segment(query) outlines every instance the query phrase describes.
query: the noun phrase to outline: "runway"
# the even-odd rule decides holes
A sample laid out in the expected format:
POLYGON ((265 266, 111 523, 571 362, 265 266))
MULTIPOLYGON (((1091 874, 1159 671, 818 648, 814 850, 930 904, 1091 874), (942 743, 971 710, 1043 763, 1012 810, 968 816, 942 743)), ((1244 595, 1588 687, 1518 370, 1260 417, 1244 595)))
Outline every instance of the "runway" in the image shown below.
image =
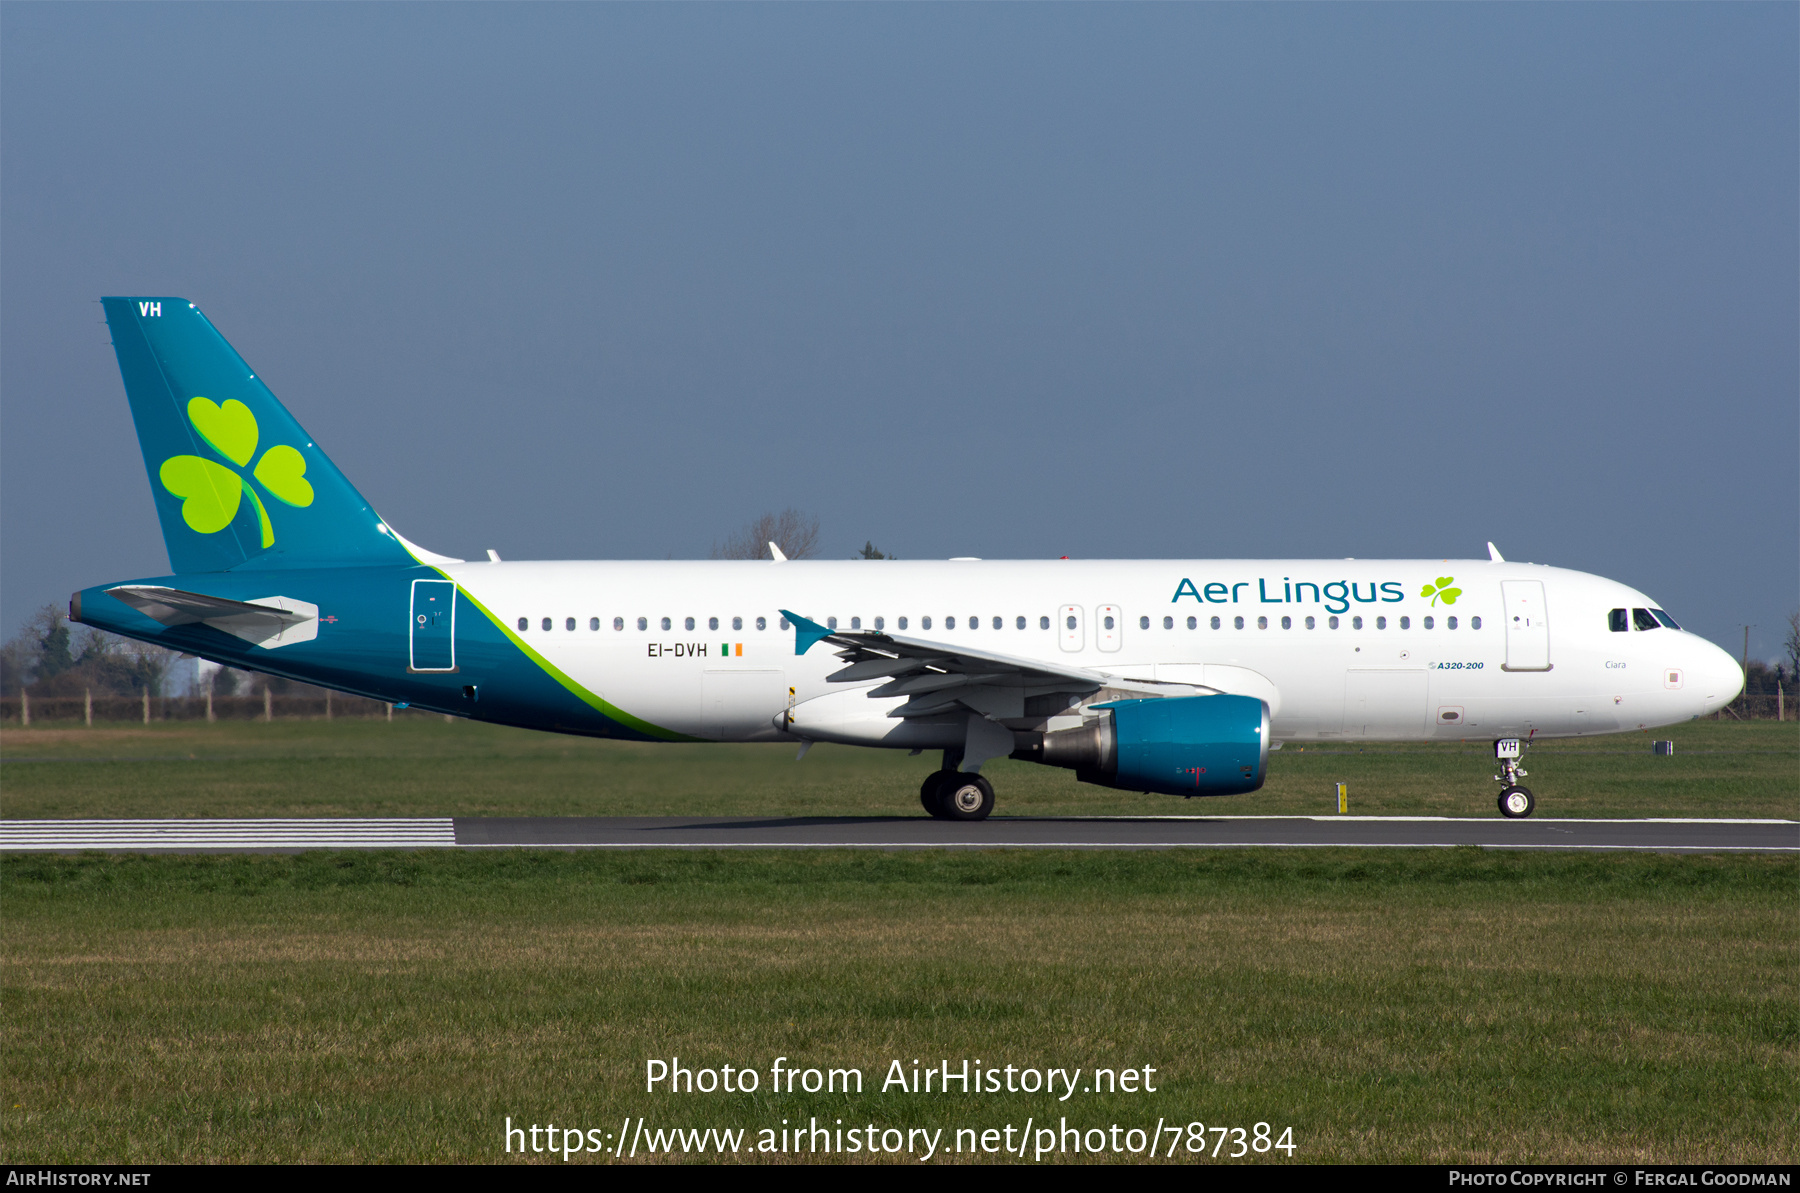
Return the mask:
POLYGON ((1669 852, 1800 852, 1800 821, 1741 819, 1532 819, 1338 816, 998 817, 975 823, 943 822, 917 817, 659 817, 0 821, 0 852, 286 852, 322 849, 550 848, 555 849, 1081 849, 1354 848, 1427 849, 1471 846, 1490 849, 1669 852))

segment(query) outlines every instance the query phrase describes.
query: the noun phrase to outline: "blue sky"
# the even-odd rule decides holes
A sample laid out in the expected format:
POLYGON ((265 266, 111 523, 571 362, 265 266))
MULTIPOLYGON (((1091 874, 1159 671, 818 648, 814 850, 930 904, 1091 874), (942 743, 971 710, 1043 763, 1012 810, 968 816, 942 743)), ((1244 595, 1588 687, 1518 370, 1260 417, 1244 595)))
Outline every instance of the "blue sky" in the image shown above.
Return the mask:
POLYGON ((9 5, 0 14, 0 630, 78 587, 166 570, 146 478, 96 300, 101 294, 178 294, 199 304, 387 519, 417 543, 455 555, 694 558, 755 513, 792 505, 821 515, 827 554, 848 556, 867 539, 905 557, 1481 556, 1491 538, 1511 557, 1594 571, 1638 586, 1713 640, 1772 658, 1800 593, 1800 135, 1795 5, 9 5))

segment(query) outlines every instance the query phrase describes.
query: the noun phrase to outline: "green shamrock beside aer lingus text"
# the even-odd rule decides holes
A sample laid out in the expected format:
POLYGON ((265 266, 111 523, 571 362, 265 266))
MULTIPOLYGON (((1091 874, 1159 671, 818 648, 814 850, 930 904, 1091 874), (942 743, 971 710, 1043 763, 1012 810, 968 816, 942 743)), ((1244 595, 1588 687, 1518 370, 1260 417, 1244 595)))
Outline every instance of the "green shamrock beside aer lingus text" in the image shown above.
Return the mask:
MULTIPOLYGON (((275 543, 271 520, 250 479, 214 460, 192 455, 178 455, 163 462, 158 474, 163 486, 172 494, 183 499, 182 514, 187 526, 204 535, 218 532, 230 524, 246 494, 257 511, 263 549, 275 543)), ((211 448, 241 468, 248 467, 259 443, 259 430, 255 417, 246 404, 230 398, 221 406, 204 397, 193 397, 186 408, 191 423, 211 448)), ((290 506, 308 507, 314 499, 314 490, 305 478, 306 460, 299 450, 289 445, 274 445, 265 452, 250 474, 275 498, 290 506)))
POLYGON ((1454 577, 1437 577, 1435 584, 1427 584, 1422 589, 1421 596, 1431 598, 1431 602, 1434 607, 1440 598, 1447 605, 1454 605, 1463 590, 1452 586, 1454 577))

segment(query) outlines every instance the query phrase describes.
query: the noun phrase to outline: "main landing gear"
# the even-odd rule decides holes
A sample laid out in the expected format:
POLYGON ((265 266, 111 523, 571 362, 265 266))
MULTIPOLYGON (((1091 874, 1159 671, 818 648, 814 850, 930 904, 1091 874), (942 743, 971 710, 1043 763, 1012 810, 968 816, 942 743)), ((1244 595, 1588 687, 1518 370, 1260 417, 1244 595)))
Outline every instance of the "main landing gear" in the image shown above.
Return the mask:
POLYGON ((920 790, 921 805, 933 818, 960 821, 976 821, 986 819, 994 807, 995 795, 991 783, 981 775, 945 769, 935 772, 926 778, 920 790))
POLYGON ((1503 772, 1494 776, 1495 780, 1505 784, 1498 798, 1499 811, 1505 818, 1518 819, 1530 816, 1535 808, 1535 799, 1531 791, 1517 782, 1529 773, 1520 765, 1524 751, 1530 742, 1512 738, 1496 740, 1494 744, 1495 754, 1503 772))

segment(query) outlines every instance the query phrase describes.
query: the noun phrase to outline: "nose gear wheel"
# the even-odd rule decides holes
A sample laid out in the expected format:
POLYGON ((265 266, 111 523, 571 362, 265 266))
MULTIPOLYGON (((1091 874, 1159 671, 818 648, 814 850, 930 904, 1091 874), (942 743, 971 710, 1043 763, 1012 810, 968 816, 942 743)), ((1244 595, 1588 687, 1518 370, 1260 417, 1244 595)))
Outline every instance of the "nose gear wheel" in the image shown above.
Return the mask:
POLYGON ((1512 785, 1503 789, 1498 799, 1499 810, 1503 816, 1512 819, 1520 819, 1530 816, 1535 807, 1535 800, 1530 790, 1522 786, 1512 785))

